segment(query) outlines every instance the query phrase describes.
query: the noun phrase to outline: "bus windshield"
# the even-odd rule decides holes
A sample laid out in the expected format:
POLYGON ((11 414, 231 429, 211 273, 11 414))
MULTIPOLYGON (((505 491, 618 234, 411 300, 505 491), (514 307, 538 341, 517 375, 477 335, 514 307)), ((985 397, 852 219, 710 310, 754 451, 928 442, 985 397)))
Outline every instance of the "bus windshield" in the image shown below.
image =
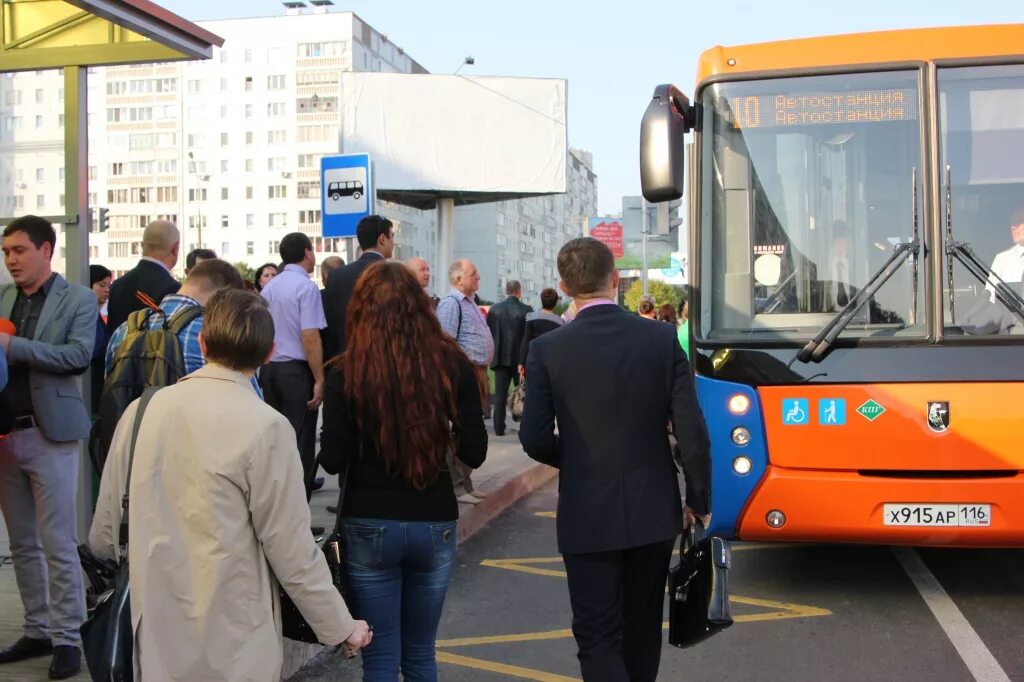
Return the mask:
MULTIPOLYGON (((812 336, 862 289, 898 246, 915 238, 914 179, 922 185, 918 72, 912 70, 721 83, 708 86, 701 93, 701 284, 703 292, 697 335, 709 339, 803 340, 812 336)), ((913 256, 883 285, 842 331, 841 337, 897 336, 925 337, 924 270, 913 256)))

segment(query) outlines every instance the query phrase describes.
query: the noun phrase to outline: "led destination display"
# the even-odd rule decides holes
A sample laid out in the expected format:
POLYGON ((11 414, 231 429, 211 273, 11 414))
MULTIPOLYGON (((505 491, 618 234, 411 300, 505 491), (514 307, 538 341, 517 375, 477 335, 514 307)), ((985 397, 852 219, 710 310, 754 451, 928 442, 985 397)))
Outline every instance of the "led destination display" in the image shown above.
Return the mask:
POLYGON ((918 102, 916 91, 908 88, 843 92, 826 92, 791 94, 787 93, 726 97, 726 108, 732 112, 732 123, 735 128, 742 129, 772 128, 794 126, 843 124, 869 122, 918 120, 918 102))

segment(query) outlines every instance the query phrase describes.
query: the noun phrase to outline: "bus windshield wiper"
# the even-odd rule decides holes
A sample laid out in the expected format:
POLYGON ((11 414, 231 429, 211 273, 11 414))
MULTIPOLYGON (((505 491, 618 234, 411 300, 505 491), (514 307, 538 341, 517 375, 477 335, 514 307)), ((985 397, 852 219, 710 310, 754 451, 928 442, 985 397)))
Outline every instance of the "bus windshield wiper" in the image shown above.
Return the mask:
POLYGON ((800 350, 794 358, 803 362, 820 362, 829 351, 838 336, 849 324, 857 313, 893 275, 907 258, 912 256, 916 259, 920 250, 920 240, 916 238, 910 241, 897 244, 891 256, 869 279, 863 288, 858 291, 840 311, 836 313, 805 347, 800 350))
POLYGON ((954 290, 954 282, 952 258, 956 258, 965 268, 970 273, 984 285, 993 287, 994 296, 1011 312, 1024 322, 1024 299, 978 258, 969 243, 956 241, 953 238, 952 224, 951 169, 948 165, 945 170, 946 198, 946 228, 945 251, 947 258, 947 271, 950 313, 951 322, 956 325, 954 290))
MULTIPOLYGON (((979 259, 969 243, 954 241, 948 235, 945 244, 945 251, 948 257, 956 258, 965 268, 972 275, 982 284, 992 287, 994 295, 1004 306, 1024 323, 1024 298, 1019 294, 979 259)), ((955 324, 954 309, 951 309, 951 321, 955 324)))

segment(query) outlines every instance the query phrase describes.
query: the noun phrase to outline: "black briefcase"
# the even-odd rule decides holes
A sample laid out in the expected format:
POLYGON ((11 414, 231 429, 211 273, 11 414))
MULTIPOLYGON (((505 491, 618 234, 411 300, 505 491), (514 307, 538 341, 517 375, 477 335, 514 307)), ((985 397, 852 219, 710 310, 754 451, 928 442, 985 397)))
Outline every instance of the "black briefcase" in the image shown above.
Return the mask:
POLYGON ((732 625, 733 621, 728 594, 728 571, 731 566, 731 551, 727 542, 719 537, 705 537, 704 530, 698 521, 680 540, 680 562, 669 570, 669 644, 682 648, 694 646, 732 625))

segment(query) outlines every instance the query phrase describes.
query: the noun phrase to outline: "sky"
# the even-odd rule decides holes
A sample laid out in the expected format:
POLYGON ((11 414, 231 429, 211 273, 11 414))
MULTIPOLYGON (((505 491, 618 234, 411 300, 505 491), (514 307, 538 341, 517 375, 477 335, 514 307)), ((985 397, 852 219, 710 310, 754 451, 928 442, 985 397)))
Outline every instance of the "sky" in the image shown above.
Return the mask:
MULTIPOLYGON (((461 70, 464 75, 481 75, 564 78, 568 80, 568 144, 592 152, 598 180, 598 201, 601 214, 620 213, 622 196, 639 195, 638 145, 640 120, 657 83, 672 82, 689 94, 693 91, 698 55, 714 45, 732 45, 809 36, 904 28, 969 24, 1024 23, 1024 1, 1015 0, 864 0, 840 2, 801 0, 707 2, 646 0, 615 4, 590 0, 522 0, 512 3, 477 0, 335 0, 334 11, 353 11, 433 73, 453 73, 468 54, 477 61, 461 70)), ((159 4, 190 20, 284 15, 283 4, 275 0, 156 0, 159 4)))

